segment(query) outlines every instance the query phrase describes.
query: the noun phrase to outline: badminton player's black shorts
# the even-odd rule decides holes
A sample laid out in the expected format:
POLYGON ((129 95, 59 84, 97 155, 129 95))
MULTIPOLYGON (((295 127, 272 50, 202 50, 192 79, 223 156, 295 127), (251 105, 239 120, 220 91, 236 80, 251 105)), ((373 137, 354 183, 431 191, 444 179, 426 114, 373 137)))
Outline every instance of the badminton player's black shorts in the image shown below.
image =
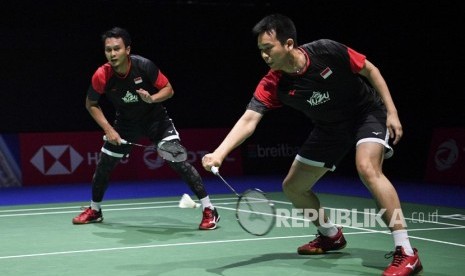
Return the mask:
POLYGON ((391 157, 393 153, 393 149, 388 145, 389 133, 386 126, 386 111, 383 109, 377 109, 367 113, 357 121, 345 124, 339 124, 335 126, 322 126, 316 125, 305 142, 301 147, 295 159, 309 165, 320 167, 324 167, 334 171, 338 164, 354 145, 358 145, 365 142, 374 142, 382 144, 385 148, 385 158, 391 157))
MULTIPOLYGON (((160 120, 152 120, 148 122, 143 122, 138 124, 130 123, 125 123, 121 121, 117 121, 114 125, 115 130, 119 133, 120 137, 130 142, 137 143, 140 138, 146 137, 155 145, 162 140, 170 141, 171 140, 180 140, 180 137, 171 119, 166 115, 160 120)), ((106 141, 100 151, 114 157, 120 158, 127 157, 131 150, 132 146, 123 144, 121 145, 114 145, 106 141)))

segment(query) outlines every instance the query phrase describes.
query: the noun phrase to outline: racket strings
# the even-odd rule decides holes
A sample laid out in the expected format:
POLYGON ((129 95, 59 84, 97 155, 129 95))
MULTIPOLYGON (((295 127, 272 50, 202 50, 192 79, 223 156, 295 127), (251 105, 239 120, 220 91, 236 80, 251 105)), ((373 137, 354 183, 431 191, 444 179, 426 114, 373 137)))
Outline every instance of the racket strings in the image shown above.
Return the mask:
POLYGON ((262 191, 256 188, 250 189, 246 191, 240 196, 233 187, 220 175, 218 166, 211 166, 211 172, 220 178, 227 187, 239 197, 236 206, 236 218, 240 226, 246 231, 251 234, 259 236, 265 235, 271 231, 275 224, 276 218, 276 211, 274 205, 265 195, 262 191))
POLYGON ((239 222, 244 229, 251 233, 255 235, 264 235, 268 233, 273 227, 276 219, 274 205, 268 200, 264 194, 256 190, 247 190, 241 197, 238 202, 236 215, 239 222))
POLYGON ((185 148, 181 145, 178 143, 171 141, 163 141, 158 144, 157 149, 158 152, 161 157, 166 160, 174 162, 182 162, 186 160, 187 160, 187 152, 185 148))
POLYGON ((161 145, 159 147, 160 150, 167 152, 176 157, 177 156, 185 153, 185 149, 179 144, 172 142, 164 142, 166 143, 161 143, 161 145))

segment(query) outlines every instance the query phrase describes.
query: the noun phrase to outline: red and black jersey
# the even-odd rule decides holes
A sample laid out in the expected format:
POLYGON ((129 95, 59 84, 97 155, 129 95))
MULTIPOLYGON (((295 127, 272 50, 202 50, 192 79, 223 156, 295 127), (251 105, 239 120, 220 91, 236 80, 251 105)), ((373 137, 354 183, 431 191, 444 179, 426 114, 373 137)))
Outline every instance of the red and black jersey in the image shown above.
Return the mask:
POLYGON ((278 71, 270 70, 258 84, 248 108, 261 113, 286 105, 301 111, 316 124, 321 125, 338 123, 357 118, 359 114, 382 105, 382 101, 374 89, 358 73, 363 67, 365 60, 365 56, 340 43, 327 39, 323 39, 303 45, 299 49, 307 56, 307 64, 301 73, 289 74, 278 71))
POLYGON ((91 84, 88 90, 88 98, 94 101, 98 101, 101 95, 105 94, 107 98, 111 101, 116 110, 116 119, 125 122, 135 122, 148 117, 154 118, 158 114, 165 113, 164 107, 159 103, 148 104, 141 99, 136 90, 142 87, 152 95, 156 93, 168 83, 168 80, 153 62, 143 57, 136 55, 130 55, 129 59, 130 68, 125 76, 120 76, 114 71, 108 62, 97 69, 92 78, 91 84))

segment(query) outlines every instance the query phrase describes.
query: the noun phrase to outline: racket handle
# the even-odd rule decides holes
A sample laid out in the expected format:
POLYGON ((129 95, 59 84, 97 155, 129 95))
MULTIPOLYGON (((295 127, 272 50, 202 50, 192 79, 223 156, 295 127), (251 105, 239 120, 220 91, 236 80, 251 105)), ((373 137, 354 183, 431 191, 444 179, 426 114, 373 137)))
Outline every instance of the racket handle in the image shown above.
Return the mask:
MULTIPOLYGON (((124 144, 128 144, 128 142, 124 139, 120 139, 121 143, 124 144)), ((108 137, 107 139, 106 135, 104 135, 103 138, 104 141, 108 141, 108 137)))
POLYGON ((211 172, 215 175, 219 175, 219 168, 215 166, 212 166, 211 168, 211 172))

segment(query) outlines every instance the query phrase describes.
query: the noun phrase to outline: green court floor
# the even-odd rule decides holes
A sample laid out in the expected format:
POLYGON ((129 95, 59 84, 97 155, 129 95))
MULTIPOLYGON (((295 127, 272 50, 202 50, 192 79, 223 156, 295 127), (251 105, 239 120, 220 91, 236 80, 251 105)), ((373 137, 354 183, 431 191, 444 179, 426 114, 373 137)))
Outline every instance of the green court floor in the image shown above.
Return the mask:
MULTIPOLYGON (((104 223, 72 226, 71 220, 87 202, 77 202, 62 204, 52 204, 9 206, 0 208, 0 275, 97 275, 101 276, 136 275, 268 275, 380 275, 390 261, 383 256, 393 249, 392 237, 386 230, 369 219, 366 212, 375 207, 372 200, 364 198, 321 194, 321 199, 329 210, 339 215, 348 244, 342 251, 316 256, 298 256, 296 248, 314 238, 316 229, 304 220, 294 219, 284 216, 291 211, 291 206, 281 193, 270 193, 281 216, 273 230, 267 236, 257 237, 244 232, 237 223, 234 216, 235 198, 228 193, 211 196, 222 217, 217 230, 210 231, 196 230, 201 219, 200 209, 182 209, 177 206, 180 197, 163 197, 132 200, 106 201, 103 207, 104 223)), ((423 275, 463 275, 465 270, 465 210, 413 204, 403 204, 412 245, 418 248, 424 268, 423 275)))

